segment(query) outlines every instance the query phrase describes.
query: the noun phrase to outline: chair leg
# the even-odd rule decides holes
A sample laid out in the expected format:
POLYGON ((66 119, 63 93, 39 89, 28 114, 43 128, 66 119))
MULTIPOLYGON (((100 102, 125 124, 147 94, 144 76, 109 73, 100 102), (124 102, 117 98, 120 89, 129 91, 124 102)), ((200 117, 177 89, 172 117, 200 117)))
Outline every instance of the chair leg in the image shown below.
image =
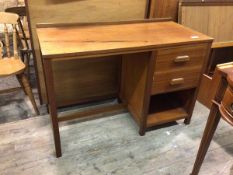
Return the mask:
POLYGON ((25 71, 29 81, 30 79, 30 58, 31 52, 27 50, 25 51, 21 51, 21 57, 23 62, 24 62, 26 66, 26 70, 25 71))
POLYGON ((16 75, 16 76, 21 85, 24 90, 25 94, 28 95, 28 96, 30 100, 37 115, 39 115, 39 111, 36 104, 32 91, 32 90, 28 81, 27 76, 26 78, 25 74, 20 74, 16 75))
POLYGON ((26 54, 27 59, 26 57, 27 64, 26 62, 27 68, 27 76, 30 81, 30 54, 28 51, 26 54))
POLYGON ((16 76, 21 87, 25 94, 27 94, 27 92, 25 90, 24 86, 22 82, 18 77, 17 74, 16 76))
POLYGON ((209 116, 204 133, 202 139, 198 152, 196 159, 191 175, 198 175, 199 172, 202 164, 204 160, 206 154, 217 127, 221 117, 220 116, 219 110, 217 105, 215 104, 213 104, 211 108, 211 110, 209 116))

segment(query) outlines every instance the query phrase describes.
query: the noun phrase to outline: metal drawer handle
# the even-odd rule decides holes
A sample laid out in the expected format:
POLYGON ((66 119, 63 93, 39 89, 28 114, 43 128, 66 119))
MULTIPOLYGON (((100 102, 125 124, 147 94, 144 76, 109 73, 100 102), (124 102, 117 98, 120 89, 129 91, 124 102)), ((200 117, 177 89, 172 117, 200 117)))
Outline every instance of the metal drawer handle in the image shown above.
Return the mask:
POLYGON ((230 106, 230 109, 232 113, 233 111, 233 102, 230 106))
POLYGON ((190 56, 186 55, 182 56, 177 56, 174 60, 175 63, 186 62, 190 61, 190 56))
POLYGON ((176 85, 180 85, 184 83, 184 78, 175 78, 177 79, 173 79, 170 81, 170 85, 173 85, 171 86, 176 85))

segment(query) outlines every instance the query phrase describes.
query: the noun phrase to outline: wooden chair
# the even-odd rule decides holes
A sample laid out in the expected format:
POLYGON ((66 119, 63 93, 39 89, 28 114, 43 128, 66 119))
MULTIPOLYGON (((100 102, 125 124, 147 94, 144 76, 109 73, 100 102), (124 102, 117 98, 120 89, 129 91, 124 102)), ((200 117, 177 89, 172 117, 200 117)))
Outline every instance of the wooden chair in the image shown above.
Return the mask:
POLYGON ((191 175, 198 175, 200 169, 208 149, 211 141, 216 130, 216 129, 221 117, 223 119, 232 126, 233 126, 233 62, 225 64, 224 64, 217 66, 216 74, 220 74, 221 75, 221 79, 220 83, 216 84, 218 88, 217 92, 214 99, 213 100, 209 116, 203 136, 199 149, 197 156, 191 175))
MULTIPOLYGON (((18 52, 17 39, 16 29, 17 21, 19 17, 17 14, 8 13, 4 12, 0 12, 0 23, 5 25, 4 26, 5 43, 6 49, 5 48, 6 53, 6 57, 2 57, 2 52, 3 44, 1 44, 0 69, 0 77, 10 76, 15 74, 17 78, 26 95, 28 95, 29 98, 31 102, 36 113, 36 114, 40 114, 39 113, 32 91, 27 78, 24 73, 26 66, 22 61, 19 56, 18 52), (10 41, 9 33, 8 24, 11 24, 13 29, 13 56, 11 56, 10 41)), ((6 92, 5 90, 4 91, 0 91, 0 93, 6 92)), ((16 90, 14 89, 16 88, 12 89, 12 90, 16 90)), ((6 91, 9 92, 11 91, 9 90, 10 91, 6 91)))
POLYGON ((19 17, 18 21, 20 32, 19 30, 19 35, 21 38, 29 40, 30 38, 29 30, 27 20, 26 14, 26 10, 25 6, 21 6, 19 7, 10 7, 5 9, 5 12, 11 13, 15 13, 15 14, 19 15, 19 17))
POLYGON ((6 7, 5 12, 14 13, 18 15, 19 15, 18 23, 18 27, 17 34, 18 35, 20 39, 20 43, 22 48, 21 49, 21 57, 25 63, 27 68, 27 75, 30 80, 30 57, 32 54, 31 44, 30 37, 27 20, 26 17, 26 10, 25 6, 21 6, 19 7, 13 7, 7 8, 6 7))

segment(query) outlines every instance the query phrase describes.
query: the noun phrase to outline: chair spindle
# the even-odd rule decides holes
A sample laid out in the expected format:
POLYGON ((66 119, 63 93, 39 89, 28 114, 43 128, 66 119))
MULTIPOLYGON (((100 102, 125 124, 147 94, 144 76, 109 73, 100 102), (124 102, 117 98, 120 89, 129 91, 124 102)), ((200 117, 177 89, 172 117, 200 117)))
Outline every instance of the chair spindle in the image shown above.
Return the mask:
POLYGON ((16 26, 14 23, 13 28, 13 48, 14 58, 18 58, 16 59, 20 58, 18 56, 17 43, 17 37, 16 30, 16 26))
POLYGON ((0 41, 0 59, 2 59, 3 55, 3 45, 1 39, 0 41))
POLYGON ((7 57, 10 58, 11 56, 10 51, 10 47, 9 36, 8 29, 6 24, 4 24, 4 28, 5 40, 6 49, 7 57))

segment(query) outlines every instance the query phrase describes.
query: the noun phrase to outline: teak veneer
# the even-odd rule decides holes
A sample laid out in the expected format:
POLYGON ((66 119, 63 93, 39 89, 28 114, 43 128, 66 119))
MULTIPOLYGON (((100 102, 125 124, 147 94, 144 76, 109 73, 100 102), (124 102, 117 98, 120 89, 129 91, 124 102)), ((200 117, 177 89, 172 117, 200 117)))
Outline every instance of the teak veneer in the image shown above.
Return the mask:
MULTIPOLYGON (((162 21, 145 20, 140 21, 113 23, 85 24, 86 25, 72 24, 42 24, 37 26, 37 31, 42 57, 48 95, 49 107, 52 123, 57 157, 61 157, 61 147, 58 122, 89 117, 91 115, 123 109, 128 109, 132 116, 138 124, 140 129, 140 135, 144 135, 147 129, 153 126, 181 119, 185 119, 186 125, 190 122, 197 95, 200 79, 206 65, 213 39, 209 37, 178 24, 170 21, 162 21), (99 59, 107 61, 113 56, 122 63, 119 69, 119 79, 116 84, 121 104, 96 109, 67 116, 59 117, 57 112, 58 104, 54 81, 56 77, 53 72, 54 67, 59 63, 70 62, 94 62, 99 59)), ((100 76, 87 74, 86 79, 90 86, 96 82, 91 80, 93 76, 100 76)), ((97 89, 100 93, 104 93, 104 89, 97 89)), ((60 83, 67 80, 60 79, 60 83)))
POLYGON ((152 18, 162 18, 167 17, 165 18, 170 18, 174 21, 177 22, 178 20, 178 8, 179 0, 150 0, 150 6, 149 17, 152 18))
MULTIPOLYGON (((41 56, 40 55, 38 39, 36 32, 36 24, 41 23, 85 23, 108 22, 127 20, 134 20, 143 19, 147 16, 149 7, 149 0, 25 0, 26 9, 28 20, 30 33, 30 37, 32 41, 32 45, 34 57, 35 66, 37 77, 38 92, 41 104, 47 104, 47 90, 45 84, 45 80, 41 56)), ((104 99, 118 96, 117 95, 117 87, 116 89, 118 67, 119 67, 118 59, 114 57, 108 61, 97 60, 96 64, 90 63, 85 63, 85 67, 90 71, 80 69, 84 66, 79 64, 79 62, 64 62, 56 65, 53 70, 55 75, 60 78, 55 78, 55 88, 58 93, 57 98, 59 107, 62 107, 99 99, 104 99), (92 82, 94 81, 99 85, 86 88, 89 83, 82 79, 88 71, 89 74, 102 74, 104 69, 105 73, 102 77, 92 77, 92 82), (67 79, 67 81, 60 83, 60 79, 67 79), (99 89, 104 90, 104 94, 101 95, 99 89), (114 75, 116 79, 111 79, 114 75), (78 67, 77 69, 73 69, 73 67, 78 67), (61 70, 64 74, 60 74, 61 70), (70 76, 70 74, 74 75, 76 76, 70 76), (102 86, 106 84, 109 86, 102 86)))

